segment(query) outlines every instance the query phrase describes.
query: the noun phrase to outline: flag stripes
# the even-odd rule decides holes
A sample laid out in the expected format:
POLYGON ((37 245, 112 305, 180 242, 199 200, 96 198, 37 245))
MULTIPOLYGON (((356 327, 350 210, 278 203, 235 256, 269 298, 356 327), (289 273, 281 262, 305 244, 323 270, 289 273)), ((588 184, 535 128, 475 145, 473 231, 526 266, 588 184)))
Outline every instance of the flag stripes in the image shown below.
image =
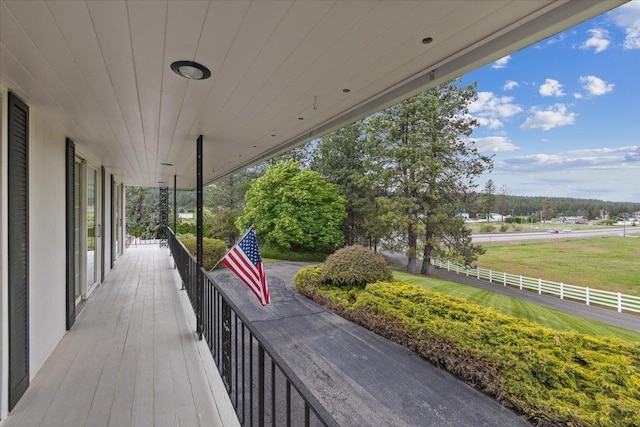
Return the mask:
POLYGON ((262 305, 267 305, 270 301, 270 297, 267 282, 254 231, 252 226, 245 235, 221 260, 241 281, 245 283, 256 296, 262 305))

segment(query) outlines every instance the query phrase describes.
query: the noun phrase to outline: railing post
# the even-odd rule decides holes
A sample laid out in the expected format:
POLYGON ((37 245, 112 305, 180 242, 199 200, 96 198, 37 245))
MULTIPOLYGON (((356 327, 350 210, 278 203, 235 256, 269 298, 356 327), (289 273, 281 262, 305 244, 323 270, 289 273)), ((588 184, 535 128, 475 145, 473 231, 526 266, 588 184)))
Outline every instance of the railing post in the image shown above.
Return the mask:
POLYGON ((221 376, 226 388, 228 393, 231 389, 231 310, 224 297, 222 300, 222 345, 221 376))
POLYGON ((505 272, 503 272, 503 283, 506 288, 507 285, 507 273, 505 272))
POLYGON ((469 270, 468 267, 464 269, 466 270, 466 275, 468 278, 469 274, 469 270))
POLYGON ((476 277, 479 281, 480 277, 480 271, 479 267, 476 267, 476 277))
POLYGON ((447 271, 450 271, 450 261, 447 261, 447 271))
POLYGON ((519 289, 522 290, 523 288, 523 277, 521 274, 519 277, 519 289))
POLYGON ((197 214, 196 225, 196 236, 197 256, 196 275, 197 279, 196 286, 196 303, 197 331, 200 341, 203 335, 203 276, 202 272, 203 258, 203 138, 201 134, 197 140, 197 151, 196 155, 197 159, 196 184, 196 210, 197 214))
POLYGON ((587 286, 585 289, 585 295, 586 305, 589 306, 590 304, 589 289, 587 286))
POLYGON ((564 298, 564 285, 561 281, 560 286, 560 299, 563 300, 564 298))
POLYGON ((159 223, 160 221, 159 228, 160 232, 159 239, 159 247, 168 247, 168 187, 160 187, 159 192, 159 223))
POLYGON ((489 282, 492 283, 493 283, 493 271, 491 270, 489 270, 489 282))
POLYGON ((539 278, 538 281, 538 294, 541 294, 542 290, 542 279, 539 278))
POLYGON ((620 314, 622 311, 622 296, 621 292, 618 292, 617 295, 617 310, 620 314))
POLYGON ((261 343, 259 343, 258 348, 258 427, 264 427, 265 419, 264 415, 265 403, 265 371, 264 367, 265 357, 265 352, 263 347, 261 343))
POLYGON ((457 263, 456 265, 456 274, 459 274, 459 269, 460 267, 457 263))

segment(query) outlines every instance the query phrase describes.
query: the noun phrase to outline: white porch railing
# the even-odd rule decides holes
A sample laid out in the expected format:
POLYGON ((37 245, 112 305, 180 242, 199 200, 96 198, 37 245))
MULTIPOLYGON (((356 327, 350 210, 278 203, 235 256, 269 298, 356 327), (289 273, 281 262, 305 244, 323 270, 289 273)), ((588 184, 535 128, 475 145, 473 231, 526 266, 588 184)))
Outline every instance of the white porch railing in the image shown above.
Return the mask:
POLYGON ((431 265, 436 267, 484 280, 505 286, 517 287, 521 290, 528 290, 543 294, 553 295, 563 299, 584 302, 588 305, 597 305, 615 309, 620 313, 624 312, 640 313, 640 296, 627 295, 619 292, 613 292, 549 281, 538 278, 533 278, 481 268, 470 269, 450 262, 431 259, 431 265))

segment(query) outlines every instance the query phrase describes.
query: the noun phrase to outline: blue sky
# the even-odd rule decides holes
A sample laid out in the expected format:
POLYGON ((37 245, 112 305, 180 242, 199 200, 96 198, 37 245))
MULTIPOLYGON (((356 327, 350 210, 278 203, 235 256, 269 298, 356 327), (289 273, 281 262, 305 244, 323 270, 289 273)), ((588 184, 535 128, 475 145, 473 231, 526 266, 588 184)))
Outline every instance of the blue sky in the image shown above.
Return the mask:
POLYGON ((478 100, 470 106, 470 113, 482 123, 471 136, 483 153, 495 155, 493 172, 480 178, 480 191, 490 177, 498 189, 506 185, 511 195, 592 198, 614 201, 640 202, 640 0, 635 0, 621 7, 463 76, 463 82, 477 81, 478 100))

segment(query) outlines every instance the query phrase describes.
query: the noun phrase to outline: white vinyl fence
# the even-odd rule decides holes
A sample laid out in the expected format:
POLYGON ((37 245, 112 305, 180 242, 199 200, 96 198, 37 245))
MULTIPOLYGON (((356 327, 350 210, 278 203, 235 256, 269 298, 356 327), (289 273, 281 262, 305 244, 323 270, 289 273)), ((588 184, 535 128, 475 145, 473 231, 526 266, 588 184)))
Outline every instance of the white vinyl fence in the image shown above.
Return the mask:
POLYGON ((451 271, 491 282, 505 286, 517 287, 521 290, 530 290, 542 294, 554 295, 560 298, 583 302, 587 305, 598 305, 615 309, 620 313, 624 312, 640 313, 640 296, 635 296, 578 286, 532 278, 480 268, 469 269, 447 261, 442 261, 431 259, 431 265, 451 271))

